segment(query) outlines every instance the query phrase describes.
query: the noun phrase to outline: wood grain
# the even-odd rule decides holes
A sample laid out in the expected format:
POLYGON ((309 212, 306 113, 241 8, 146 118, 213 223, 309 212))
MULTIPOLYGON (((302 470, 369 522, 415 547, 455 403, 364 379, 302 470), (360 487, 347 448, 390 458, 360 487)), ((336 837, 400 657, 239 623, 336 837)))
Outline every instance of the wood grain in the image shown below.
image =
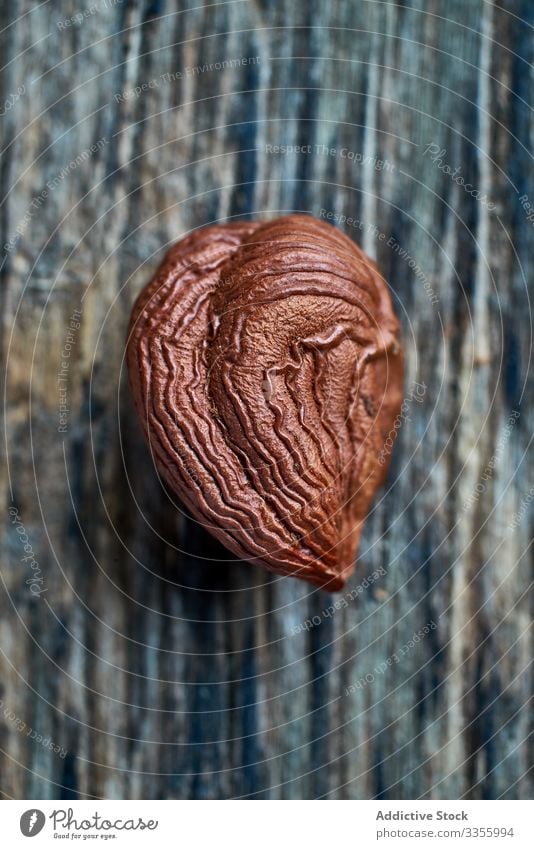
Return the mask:
POLYGON ((527 0, 479 0, 292 2, 97 2, 96 12, 69 2, 3 3, 1 105, 21 91, 1 118, 2 353, 8 404, 5 418, 0 639, 0 790, 5 798, 532 798, 531 630, 532 420, 531 330, 532 228, 523 196, 534 200, 531 106, 534 8, 527 0), (182 514, 158 479, 134 415, 123 361, 130 306, 172 242, 203 224, 293 211, 328 216, 377 260, 388 280, 402 325, 406 357, 406 414, 400 425, 390 474, 365 529, 360 560, 346 595, 334 596, 232 559, 200 526, 182 514), (305 152, 275 153, 267 146, 305 146, 305 152), (330 615, 335 597, 346 601, 330 615), (426 624, 428 633, 407 645, 426 624), (79 329, 69 324, 79 310, 79 329))

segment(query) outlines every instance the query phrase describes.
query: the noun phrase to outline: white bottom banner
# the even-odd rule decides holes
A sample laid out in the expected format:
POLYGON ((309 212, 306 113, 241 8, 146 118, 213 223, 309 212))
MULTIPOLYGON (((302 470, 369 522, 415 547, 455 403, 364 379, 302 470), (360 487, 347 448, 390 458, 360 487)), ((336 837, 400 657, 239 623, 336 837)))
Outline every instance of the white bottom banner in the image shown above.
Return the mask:
POLYGON ((3 801, 1 845, 7 847, 29 846, 28 841, 35 838, 34 848, 71 843, 101 845, 103 841, 114 846, 159 846, 210 847, 231 844, 232 849, 270 849, 274 846, 289 847, 327 845, 337 842, 344 846, 365 849, 369 846, 430 849, 434 847, 508 847, 512 849, 530 849, 534 846, 533 827, 534 803, 527 801, 443 801, 439 802, 319 801, 75 801, 69 802, 44 800, 31 802, 3 801))

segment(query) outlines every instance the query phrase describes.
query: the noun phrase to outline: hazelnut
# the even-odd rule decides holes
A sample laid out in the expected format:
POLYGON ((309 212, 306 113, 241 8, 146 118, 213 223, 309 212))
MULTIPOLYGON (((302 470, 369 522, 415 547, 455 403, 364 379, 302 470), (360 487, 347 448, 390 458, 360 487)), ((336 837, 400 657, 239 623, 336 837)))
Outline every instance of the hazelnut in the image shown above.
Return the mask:
POLYGON ((353 570, 360 533, 374 494, 388 470, 382 449, 402 400, 402 356, 398 340, 398 326, 386 285, 375 264, 353 242, 330 225, 307 216, 293 215, 266 222, 243 222, 203 228, 172 246, 155 276, 138 298, 131 317, 127 356, 130 381, 137 410, 159 472, 197 520, 236 555, 283 574, 299 577, 330 590, 340 590, 353 570))

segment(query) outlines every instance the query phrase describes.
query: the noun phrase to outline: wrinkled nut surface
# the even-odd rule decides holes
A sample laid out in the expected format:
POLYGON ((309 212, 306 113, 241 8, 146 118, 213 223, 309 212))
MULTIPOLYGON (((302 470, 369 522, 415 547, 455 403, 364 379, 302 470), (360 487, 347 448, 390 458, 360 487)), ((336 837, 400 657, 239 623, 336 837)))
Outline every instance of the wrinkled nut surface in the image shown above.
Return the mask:
POLYGON ((383 446, 402 401, 402 356, 397 338, 398 327, 386 285, 373 262, 354 244, 330 225, 300 214, 265 222, 250 222, 204 227, 176 244, 167 254, 153 281, 141 292, 132 313, 127 355, 134 401, 159 472, 195 518, 235 554, 282 574, 300 577, 330 590, 340 589, 353 570, 360 533, 375 491, 386 475, 383 446))

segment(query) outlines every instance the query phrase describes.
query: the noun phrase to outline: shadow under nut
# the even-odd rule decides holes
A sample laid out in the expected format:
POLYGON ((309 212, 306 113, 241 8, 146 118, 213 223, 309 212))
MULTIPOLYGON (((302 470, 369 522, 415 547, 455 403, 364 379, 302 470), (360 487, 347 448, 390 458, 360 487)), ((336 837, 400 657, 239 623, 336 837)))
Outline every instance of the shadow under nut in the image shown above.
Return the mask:
POLYGON ((236 223, 202 228, 170 248, 156 275, 139 296, 132 312, 127 353, 128 369, 135 405, 159 472, 197 520, 237 556, 260 564, 275 572, 299 577, 330 590, 340 590, 353 570, 361 529, 375 492, 388 471, 382 448, 400 408, 402 397, 402 361, 396 320, 386 285, 375 265, 356 245, 330 225, 307 216, 293 215, 266 222, 236 223))

